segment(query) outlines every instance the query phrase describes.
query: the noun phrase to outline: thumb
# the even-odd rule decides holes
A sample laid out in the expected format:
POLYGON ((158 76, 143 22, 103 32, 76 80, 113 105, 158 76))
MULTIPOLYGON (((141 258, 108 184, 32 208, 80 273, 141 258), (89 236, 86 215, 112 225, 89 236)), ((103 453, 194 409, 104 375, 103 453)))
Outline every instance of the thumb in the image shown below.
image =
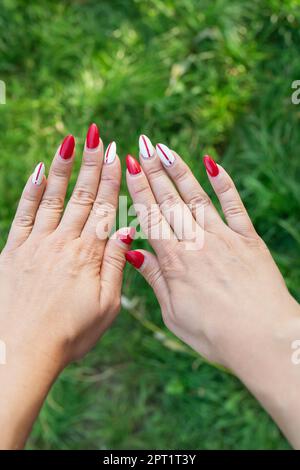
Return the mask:
POLYGON ((125 254, 129 249, 134 238, 135 232, 134 227, 122 228, 115 232, 108 241, 104 252, 100 274, 101 294, 101 303, 105 310, 107 305, 115 304, 115 302, 120 302, 123 272, 125 265, 125 254))
POLYGON ((133 251, 128 251, 125 255, 127 261, 135 267, 143 276, 151 287, 152 287, 160 305, 163 305, 163 301, 166 297, 168 291, 166 282, 161 271, 157 257, 153 254, 145 250, 131 250, 133 251))

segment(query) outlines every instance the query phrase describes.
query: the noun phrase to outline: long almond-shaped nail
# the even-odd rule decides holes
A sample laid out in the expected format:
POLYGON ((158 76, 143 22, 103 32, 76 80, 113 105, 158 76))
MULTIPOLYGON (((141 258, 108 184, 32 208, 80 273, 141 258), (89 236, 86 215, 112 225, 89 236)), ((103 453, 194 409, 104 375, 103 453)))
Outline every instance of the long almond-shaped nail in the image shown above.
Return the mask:
POLYGON ((214 160, 208 155, 206 155, 203 157, 203 161, 206 169, 210 176, 214 177, 218 175, 219 174, 219 170, 218 166, 214 160))
POLYGON ((131 250, 133 251, 128 251, 125 255, 126 260, 136 268, 139 269, 142 265, 144 261, 144 256, 142 252, 131 250))
POLYGON ((86 145, 88 149, 94 149, 98 147, 99 145, 99 131, 97 125, 94 123, 92 123, 89 128, 87 134, 86 141, 86 145))
POLYGON ((135 158, 128 154, 126 157, 126 165, 128 170, 130 174, 135 175, 141 172, 141 167, 137 160, 135 158))
POLYGON ((59 153, 62 159, 67 160, 71 158, 72 157, 75 145, 75 140, 73 135, 70 135, 66 136, 61 145, 60 151, 59 153))
POLYGON ((116 144, 113 140, 108 146, 105 152, 104 159, 104 163, 107 164, 113 163, 114 159, 115 161, 116 153, 116 144))
POLYGON ((43 180, 43 179, 45 172, 45 166, 43 162, 40 162, 36 167, 34 172, 32 176, 32 183, 35 185, 40 186, 43 180))
POLYGON ((130 245, 134 239, 135 233, 135 228, 133 227, 129 227, 119 232, 119 240, 128 245, 130 245))
POLYGON ((149 138, 145 135, 141 135, 139 138, 139 147, 140 153, 144 159, 146 159, 152 157, 154 153, 154 148, 149 138))
POLYGON ((159 157, 164 165, 168 167, 172 165, 174 163, 175 159, 175 158, 172 152, 166 145, 160 143, 156 145, 156 150, 159 157))

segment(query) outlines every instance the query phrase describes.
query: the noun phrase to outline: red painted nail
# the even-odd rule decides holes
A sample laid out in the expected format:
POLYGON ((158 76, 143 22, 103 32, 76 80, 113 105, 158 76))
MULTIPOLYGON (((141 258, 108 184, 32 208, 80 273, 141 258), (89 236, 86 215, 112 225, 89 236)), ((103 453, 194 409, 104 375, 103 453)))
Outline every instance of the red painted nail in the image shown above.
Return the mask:
POLYGON ((125 229, 127 230, 122 233, 121 231, 119 234, 119 239, 124 243, 128 245, 130 245, 134 239, 135 232, 135 228, 133 227, 129 227, 131 228, 125 229))
POLYGON ((135 158, 128 154, 126 157, 126 165, 128 170, 130 174, 134 175, 140 173, 141 171, 141 167, 137 160, 135 158))
POLYGON ((131 264, 136 268, 139 269, 142 265, 144 261, 144 256, 141 252, 137 251, 128 251, 125 255, 127 261, 131 264))
POLYGON ((72 157, 75 145, 75 140, 73 136, 74 135, 67 135, 61 144, 60 153, 61 158, 62 158, 66 160, 72 157))
POLYGON ((94 149, 98 147, 99 143, 99 131, 97 125, 94 123, 92 123, 89 128, 87 133, 86 142, 87 148, 92 149, 94 149))
POLYGON ((218 175, 219 173, 219 169, 217 165, 213 159, 210 156, 206 155, 203 157, 203 161, 206 169, 210 176, 214 177, 218 175))

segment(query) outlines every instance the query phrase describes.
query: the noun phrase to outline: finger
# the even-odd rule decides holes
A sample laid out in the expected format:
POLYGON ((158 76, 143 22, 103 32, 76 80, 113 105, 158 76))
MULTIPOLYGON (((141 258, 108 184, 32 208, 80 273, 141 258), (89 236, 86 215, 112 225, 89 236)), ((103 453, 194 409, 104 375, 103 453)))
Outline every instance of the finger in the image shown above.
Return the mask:
POLYGON ((118 199, 121 180, 121 168, 119 159, 116 153, 116 145, 114 141, 108 147, 104 157, 104 164, 102 170, 101 177, 96 197, 88 218, 81 234, 81 238, 88 244, 97 244, 97 252, 99 256, 102 256, 108 238, 114 225, 116 213, 118 205, 118 199))
POLYGON ((100 301, 104 310, 106 310, 108 306, 114 305, 115 301, 120 302, 123 273, 126 260, 125 259, 125 254, 130 248, 130 246, 134 238, 135 230, 132 226, 118 230, 109 240, 105 248, 101 269, 100 276, 101 288, 100 301))
POLYGON ((223 222, 212 202, 197 180, 188 166, 180 157, 176 152, 172 151, 166 146, 163 144, 156 144, 156 151, 166 171, 175 184, 183 200, 189 207, 197 223, 204 229, 208 231, 212 231, 222 225, 223 225, 223 222))
POLYGON ((201 230, 194 218, 189 208, 180 196, 164 169, 160 160, 155 151, 149 138, 141 134, 139 141, 141 164, 149 182, 154 195, 162 213, 179 240, 194 240, 201 230))
POLYGON ((166 282, 161 271, 157 257, 151 253, 150 253, 145 250, 133 250, 127 252, 125 256, 127 261, 137 269, 143 276, 151 287, 152 287, 160 305, 163 305, 166 301, 168 290, 166 282))
POLYGON ((46 234, 54 231, 57 227, 60 221, 64 206, 64 202, 68 184, 72 169, 74 157, 75 140, 72 135, 68 135, 64 140, 58 149, 53 160, 49 173, 46 190, 45 191, 38 210, 33 230, 33 233, 46 234))
POLYGON ((67 205, 58 228, 59 231, 66 232, 70 237, 75 238, 79 237, 90 213, 96 197, 100 179, 103 159, 103 144, 99 137, 99 131, 97 126, 93 123, 89 128, 86 139, 83 155, 81 167, 76 184, 71 197, 67 205))
POLYGON ((211 157, 205 156, 203 160, 206 168, 209 179, 218 198, 222 207, 223 212, 229 227, 236 232, 247 237, 258 237, 250 218, 245 208, 233 181, 224 169, 219 165, 217 165, 211 157))
POLYGON ((137 213, 141 227, 144 233, 148 238, 150 243, 158 254, 169 253, 178 242, 174 233, 161 212, 152 192, 148 181, 138 162, 131 156, 127 155, 126 159, 127 171, 126 175, 128 188, 131 196, 133 200, 135 209, 137 213))
POLYGON ((30 177, 26 184, 21 197, 12 226, 10 231, 5 249, 14 249, 21 245, 29 236, 33 228, 37 211, 46 185, 45 170, 45 166, 43 162, 40 162, 36 167, 34 172, 30 177))

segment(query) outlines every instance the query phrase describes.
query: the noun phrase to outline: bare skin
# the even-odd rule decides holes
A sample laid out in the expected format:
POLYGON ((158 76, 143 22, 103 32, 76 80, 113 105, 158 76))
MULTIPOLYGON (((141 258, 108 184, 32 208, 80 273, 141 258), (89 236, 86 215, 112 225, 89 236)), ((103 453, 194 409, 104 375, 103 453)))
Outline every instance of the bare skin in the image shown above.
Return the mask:
POLYGON ((115 219, 121 176, 120 162, 117 155, 112 163, 103 165, 103 144, 99 138, 97 148, 90 150, 85 146, 81 167, 76 186, 64 211, 64 201, 73 161, 74 155, 67 159, 61 158, 59 148, 54 158, 47 182, 44 176, 39 185, 33 184, 31 176, 24 190, 5 248, 0 257, 0 309, 1 340, 5 342, 7 351, 7 364, 0 366, 0 424, 0 446, 5 449, 22 448, 52 383, 67 364, 80 358, 91 349, 113 321, 119 311, 122 275, 125 262, 124 255, 129 246, 119 232, 110 239, 97 237, 97 233, 107 230, 109 235, 115 219))
POLYGON ((138 250, 145 258, 139 258, 139 266, 135 264, 135 252, 129 252, 126 258, 134 264, 152 287, 160 304, 165 325, 176 335, 210 361, 218 363, 232 370, 246 385, 272 416, 295 447, 300 448, 300 409, 298 398, 300 383, 300 368, 292 362, 292 342, 300 337, 300 307, 290 294, 278 269, 267 247, 255 230, 231 178, 221 166, 214 165, 214 176, 207 174, 220 201, 227 224, 221 219, 211 201, 182 159, 174 151, 170 157, 171 164, 166 165, 164 156, 149 143, 148 148, 153 149, 151 157, 141 150, 140 161, 143 169, 132 174, 130 161, 127 172, 127 184, 138 213, 141 225, 155 251, 155 255, 144 250, 138 250), (164 239, 156 237, 157 232, 169 235, 164 239), (179 229, 194 226, 194 239, 189 229, 179 229))

